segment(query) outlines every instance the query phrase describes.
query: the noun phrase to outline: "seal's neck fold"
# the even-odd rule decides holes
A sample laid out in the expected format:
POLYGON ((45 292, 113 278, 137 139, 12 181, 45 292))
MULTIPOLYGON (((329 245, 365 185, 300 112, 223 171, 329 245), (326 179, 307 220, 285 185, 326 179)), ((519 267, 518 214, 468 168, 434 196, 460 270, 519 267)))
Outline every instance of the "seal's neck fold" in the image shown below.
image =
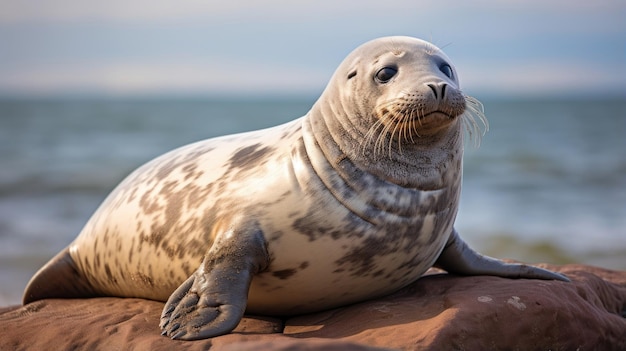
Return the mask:
MULTIPOLYGON (((368 125, 375 123, 373 116, 348 116, 339 99, 320 99, 306 116, 305 123, 309 123, 315 143, 306 147, 317 147, 335 169, 344 158, 350 160, 356 167, 385 181, 405 187, 426 190, 442 189, 450 186, 450 180, 454 185, 458 181, 451 179, 460 177, 461 160, 463 155, 461 123, 453 123, 447 131, 436 137, 415 137, 414 142, 386 140, 390 144, 385 148, 385 152, 377 152, 374 144, 378 139, 378 135, 368 136, 368 125), (364 123, 353 123, 362 119, 364 123)), ((388 135, 383 137, 389 139, 388 135)))

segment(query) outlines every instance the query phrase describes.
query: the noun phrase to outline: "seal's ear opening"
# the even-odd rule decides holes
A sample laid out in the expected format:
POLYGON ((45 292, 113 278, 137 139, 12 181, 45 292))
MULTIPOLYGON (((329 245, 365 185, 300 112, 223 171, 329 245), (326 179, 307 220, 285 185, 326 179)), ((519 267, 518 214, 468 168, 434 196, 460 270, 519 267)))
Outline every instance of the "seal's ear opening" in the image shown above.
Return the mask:
POLYGON ((355 68, 354 70, 349 72, 347 76, 348 81, 349 80, 357 75, 357 71, 355 68))

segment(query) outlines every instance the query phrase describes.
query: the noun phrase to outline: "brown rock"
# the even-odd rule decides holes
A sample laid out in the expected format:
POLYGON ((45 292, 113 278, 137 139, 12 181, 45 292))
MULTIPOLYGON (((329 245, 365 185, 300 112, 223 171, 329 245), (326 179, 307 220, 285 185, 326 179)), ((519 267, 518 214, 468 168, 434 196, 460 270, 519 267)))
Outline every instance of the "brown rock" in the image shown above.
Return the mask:
POLYGON ((390 296, 324 312, 282 320, 268 317, 246 317, 233 333, 208 340, 192 341, 174 341, 160 335, 158 323, 163 303, 138 299, 104 298, 39 301, 28 305, 0 309, 0 350, 84 349, 90 350, 373 350, 381 348, 413 350, 626 350, 626 320, 622 315, 626 307, 626 272, 579 265, 557 266, 543 266, 563 273, 572 279, 571 283, 523 279, 515 280, 483 276, 461 277, 444 274, 431 274, 390 296))

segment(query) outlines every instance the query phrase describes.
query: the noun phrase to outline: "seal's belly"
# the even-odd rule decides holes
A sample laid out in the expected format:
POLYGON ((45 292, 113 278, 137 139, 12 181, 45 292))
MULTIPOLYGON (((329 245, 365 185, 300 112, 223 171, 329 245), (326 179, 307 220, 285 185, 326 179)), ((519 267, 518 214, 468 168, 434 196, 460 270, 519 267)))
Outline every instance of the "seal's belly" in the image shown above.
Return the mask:
POLYGON ((282 315, 306 313, 330 308, 360 301, 393 292, 416 280, 433 265, 443 248, 451 231, 454 216, 447 211, 440 213, 427 213, 415 220, 415 224, 400 232, 392 232, 382 228, 369 227, 365 230, 345 231, 346 225, 353 215, 347 209, 328 205, 329 210, 319 213, 326 218, 318 223, 325 223, 318 233, 306 232, 298 229, 299 220, 315 214, 307 213, 301 218, 293 218, 290 227, 292 231, 276 240, 269 240, 268 245, 272 262, 268 270, 254 277, 249 294, 248 311, 252 313, 282 315), (441 229, 434 224, 438 221, 448 221, 441 229))

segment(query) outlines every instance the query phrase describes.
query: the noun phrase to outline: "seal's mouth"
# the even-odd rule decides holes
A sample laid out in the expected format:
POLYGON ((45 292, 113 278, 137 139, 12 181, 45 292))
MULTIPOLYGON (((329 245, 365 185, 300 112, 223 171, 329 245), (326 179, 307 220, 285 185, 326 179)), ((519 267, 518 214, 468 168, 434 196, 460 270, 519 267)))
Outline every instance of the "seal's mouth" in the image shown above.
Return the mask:
POLYGON ((462 96, 460 103, 457 99, 454 103, 442 104, 428 108, 423 103, 396 99, 379 105, 374 116, 376 120, 365 135, 365 145, 373 145, 376 153, 384 152, 385 148, 390 154, 394 148, 402 151, 403 145, 414 144, 424 137, 432 137, 445 130, 458 120, 459 120, 463 128, 471 138, 477 136, 474 140, 478 146, 481 137, 488 128, 488 126, 481 103, 477 100, 468 96, 462 96), (481 131, 478 121, 486 128, 481 131))
POLYGON ((398 120, 391 121, 391 123, 396 125, 395 128, 399 128, 406 135, 417 137, 429 136, 435 134, 451 125, 461 113, 451 113, 447 111, 435 110, 434 111, 422 114, 413 113, 406 116, 398 116, 398 120))
POLYGON ((419 116, 419 115, 412 118, 412 120, 417 120, 418 122, 430 119, 454 119, 460 115, 461 114, 451 114, 444 111, 438 110, 424 114, 423 116, 419 116))
POLYGON ((465 110, 458 110, 454 111, 438 109, 429 112, 419 111, 406 111, 403 113, 388 115, 390 116, 381 122, 393 124, 398 128, 408 128, 408 133, 413 133, 417 136, 431 134, 436 131, 447 126, 457 118, 463 114, 465 110))
POLYGON ((375 123, 370 127, 365 137, 366 144, 373 143, 375 154, 380 154, 386 151, 390 156, 394 149, 401 151, 409 145, 416 144, 422 139, 433 136, 452 125, 456 119, 464 111, 449 111, 441 109, 434 109, 427 112, 422 109, 418 109, 419 105, 395 104, 382 108, 377 111, 375 123))

